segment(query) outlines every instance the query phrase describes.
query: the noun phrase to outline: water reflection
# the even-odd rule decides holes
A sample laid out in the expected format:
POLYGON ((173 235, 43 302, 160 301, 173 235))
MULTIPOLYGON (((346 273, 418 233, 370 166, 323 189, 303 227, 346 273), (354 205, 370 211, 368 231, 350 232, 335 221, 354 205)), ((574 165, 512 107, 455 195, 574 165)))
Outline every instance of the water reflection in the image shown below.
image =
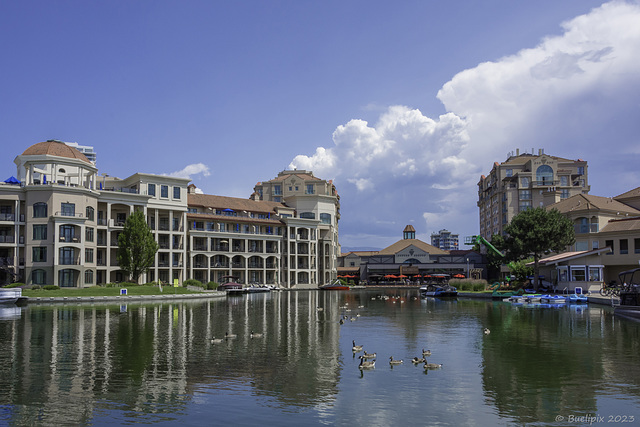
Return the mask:
POLYGON ((216 421, 279 424, 343 422, 382 424, 481 424, 485 422, 550 423, 559 415, 601 413, 624 401, 627 412, 640 409, 639 324, 615 318, 606 307, 545 308, 515 307, 504 303, 461 299, 450 301, 414 299, 410 292, 387 291, 398 298, 380 299, 377 292, 327 292, 307 291, 249 295, 218 300, 119 305, 29 306, 7 315, 0 313, 0 421, 17 425, 39 424, 168 423, 187 420, 196 424, 210 424, 214 413, 216 421), (351 352, 352 340, 379 355, 375 370, 361 372, 357 367, 359 359, 351 352), (428 361, 445 364, 441 370, 427 371, 409 362, 412 357, 421 355, 422 348, 430 348, 435 355, 428 361), (227 332, 238 337, 213 344, 212 337, 223 337, 227 332), (406 362, 393 368, 387 363, 390 355, 406 362), (346 315, 349 320, 342 325, 338 321, 346 315), (423 410, 428 395, 429 411, 423 410), (252 331, 263 336, 251 338, 252 331), (485 326, 492 333, 483 335, 485 326))

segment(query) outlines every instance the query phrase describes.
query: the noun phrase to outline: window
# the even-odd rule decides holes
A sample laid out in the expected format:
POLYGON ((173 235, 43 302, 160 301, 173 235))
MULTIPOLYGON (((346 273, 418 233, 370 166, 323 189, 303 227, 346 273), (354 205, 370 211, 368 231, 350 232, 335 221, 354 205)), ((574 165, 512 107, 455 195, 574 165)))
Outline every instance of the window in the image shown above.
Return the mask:
POLYGON ((597 240, 593 240, 592 243, 592 249, 594 249, 594 250, 599 248, 599 241, 597 240))
POLYGON ((89 205, 86 209, 86 215, 87 219, 92 221, 94 220, 95 212, 94 208, 90 206, 89 205))
POLYGON ((613 255, 614 253, 613 248, 614 248, 613 244, 613 240, 605 240, 605 247, 609 247, 611 250, 611 252, 608 252, 607 255, 613 255))
POLYGON ((94 240, 94 229, 92 228, 86 228, 85 233, 85 240, 88 242, 93 242, 94 240))
POLYGON ((640 238, 635 238, 634 241, 634 253, 638 254, 639 252, 640 254, 640 238))
POLYGON ((521 180, 521 187, 526 188, 528 188, 530 185, 530 181, 529 177, 522 177, 521 180))
POLYGON ((163 198, 168 198, 168 186, 166 185, 161 185, 161 193, 160 197, 163 198))
POLYGON ((74 271, 72 270, 66 269, 64 270, 60 270, 59 275, 59 283, 60 287, 73 287, 74 285, 74 271))
POLYGON ((300 214, 300 218, 309 219, 315 219, 315 213, 311 212, 304 212, 300 214))
POLYGON ((84 276, 84 280, 85 284, 93 284, 93 271, 91 270, 86 270, 84 276))
POLYGON ((281 185, 274 185, 273 195, 282 195, 282 190, 281 185))
POLYGON ((148 184, 148 195, 151 196, 156 196, 156 186, 157 185, 149 183, 151 184, 148 184))
POLYGON ((41 269, 37 269, 32 271, 31 275, 32 279, 32 284, 39 285, 44 286, 42 285, 46 285, 46 271, 41 269))
POLYGON ((621 239, 620 242, 620 254, 628 254, 628 239, 621 239))
POLYGON ((519 211, 521 212, 532 208, 532 204, 530 200, 526 200, 524 201, 520 201, 519 204, 519 211))
POLYGON ((36 224, 38 225, 33 225, 33 240, 46 240, 47 238, 47 225, 45 224, 36 224))
POLYGON ((197 213, 197 208, 188 208, 188 213, 197 213))
POLYGON ((85 249, 85 262, 88 263, 93 263, 94 261, 94 250, 90 248, 86 248, 88 249, 85 249))
POLYGON ((602 266, 590 266, 589 269, 589 281, 600 281, 602 280, 602 276, 601 271, 602 273, 602 266))
POLYGON ((575 246, 575 250, 578 251, 587 251, 588 249, 588 241, 576 241, 575 246))
POLYGON ((560 194, 561 199, 566 199, 570 197, 569 190, 567 189, 561 189, 561 196, 560 194))
POLYGON ((553 169, 548 165, 542 165, 536 169, 536 179, 539 185, 553 185, 553 169))
POLYGON ((331 215, 327 213, 321 213, 320 216, 320 221, 325 224, 331 224, 331 215))
POLYGON ((506 169, 505 172, 505 176, 508 177, 512 177, 513 175, 513 169, 506 169))
POLYGON ((569 186, 569 177, 565 175, 566 176, 560 176, 560 186, 569 186))
POLYGON ((64 216, 75 216, 75 204, 71 203, 62 203, 61 206, 61 215, 64 216))
POLYGON ((586 274, 585 267, 583 266, 571 266, 571 281, 585 281, 586 279, 586 274))
POLYGON ((580 175, 584 175, 584 167, 582 166, 578 167, 577 168, 577 174, 580 175))
POLYGON ((33 263, 34 262, 46 262, 46 251, 47 247, 33 247, 32 256, 33 263))
POLYGON ((65 248, 60 248, 59 253, 59 264, 64 265, 72 265, 76 264, 75 259, 74 249, 69 247, 63 247, 65 248))
POLYGON ((36 218, 42 218, 47 217, 47 205, 48 204, 39 202, 40 203, 34 203, 33 208, 33 217, 36 218))
POLYGON ((181 196, 181 191, 180 187, 176 186, 174 186, 173 189, 173 198, 177 200, 179 200, 181 196))
POLYGON ((519 199, 522 200, 531 200, 531 191, 529 190, 520 190, 519 193, 519 199))
POLYGON ((305 187, 307 188, 306 193, 307 194, 314 194, 314 186, 313 184, 309 184, 305 187))

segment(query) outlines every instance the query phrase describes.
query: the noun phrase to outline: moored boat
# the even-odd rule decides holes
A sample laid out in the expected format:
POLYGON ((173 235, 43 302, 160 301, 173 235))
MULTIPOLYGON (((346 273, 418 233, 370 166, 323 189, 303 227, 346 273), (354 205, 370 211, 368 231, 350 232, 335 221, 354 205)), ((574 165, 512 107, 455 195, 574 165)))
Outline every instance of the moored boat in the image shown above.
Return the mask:
POLYGON ((273 289, 272 288, 265 285, 261 285, 255 284, 245 288, 245 292, 252 293, 258 293, 269 292, 273 289))
POLYGON ((233 294, 241 294, 246 292, 246 291, 243 287, 243 285, 236 282, 228 282, 218 286, 218 290, 220 290, 225 291, 228 295, 233 294))
POLYGON ((349 290, 350 288, 349 286, 345 285, 344 285, 337 279, 334 281, 326 284, 319 287, 320 290, 349 290))
POLYGON ((566 302, 566 298, 564 296, 558 295, 542 295, 541 297, 541 301, 542 303, 553 304, 563 304, 566 302))
POLYGON ((14 304, 18 302, 18 300, 22 298, 22 288, 12 288, 10 289, 4 289, 0 290, 0 304, 14 304))
POLYGON ((570 294, 566 296, 566 301, 570 303, 586 303, 589 301, 588 300, 587 296, 583 294, 582 289, 581 287, 576 287, 573 294, 570 294))
POLYGON ((447 284, 445 285, 438 285, 430 284, 428 285, 424 285, 420 287, 421 296, 426 297, 456 297, 458 293, 457 288, 447 284))

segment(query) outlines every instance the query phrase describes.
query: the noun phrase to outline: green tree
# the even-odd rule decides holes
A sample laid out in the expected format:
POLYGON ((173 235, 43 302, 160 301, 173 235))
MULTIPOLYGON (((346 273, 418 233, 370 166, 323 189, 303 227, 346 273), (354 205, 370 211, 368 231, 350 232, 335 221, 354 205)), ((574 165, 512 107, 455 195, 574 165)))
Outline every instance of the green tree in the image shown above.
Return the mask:
POLYGON ((508 259, 519 260, 532 257, 534 261, 534 290, 539 288, 539 262, 542 256, 555 252, 560 252, 564 250, 575 242, 575 236, 573 224, 556 209, 548 210, 542 207, 520 211, 505 228, 507 235, 504 242, 508 259))
POLYGON ((117 257, 120 269, 131 276, 134 283, 138 283, 139 276, 144 273, 153 265, 154 261, 155 255, 159 247, 152 234, 142 211, 136 211, 127 218, 122 232, 118 237, 118 246, 117 257))

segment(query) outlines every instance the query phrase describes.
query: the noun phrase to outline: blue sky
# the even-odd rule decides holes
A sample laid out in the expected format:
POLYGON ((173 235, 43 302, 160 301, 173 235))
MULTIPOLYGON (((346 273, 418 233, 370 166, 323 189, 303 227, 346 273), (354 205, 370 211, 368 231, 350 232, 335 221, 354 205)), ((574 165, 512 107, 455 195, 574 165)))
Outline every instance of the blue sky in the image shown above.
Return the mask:
POLYGON ((36 142, 57 139, 96 147, 99 171, 124 178, 136 172, 185 175, 207 194, 249 197, 256 182, 271 179, 286 168, 312 169, 318 177, 334 180, 341 196, 340 241, 344 248, 384 247, 398 240, 405 225, 412 224, 423 241, 442 227, 465 236, 478 233, 477 182, 497 162, 505 161, 509 151, 544 148, 547 154, 588 161, 591 195, 614 196, 640 185, 638 174, 640 114, 640 10, 639 2, 473 0, 447 1, 258 1, 25 1, 0 3, 1 76, 0 81, 0 169, 6 177, 15 174, 14 157, 36 142))

